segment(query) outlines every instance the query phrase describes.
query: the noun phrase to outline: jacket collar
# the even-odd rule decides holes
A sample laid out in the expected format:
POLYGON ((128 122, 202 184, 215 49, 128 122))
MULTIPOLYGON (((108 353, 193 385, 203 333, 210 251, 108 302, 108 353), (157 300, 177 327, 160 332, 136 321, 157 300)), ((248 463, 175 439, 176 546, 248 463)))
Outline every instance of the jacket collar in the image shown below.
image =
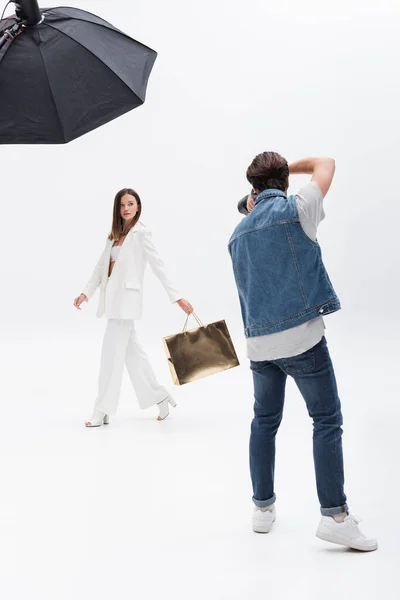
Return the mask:
POLYGON ((268 189, 264 190, 258 194, 255 200, 255 205, 257 205, 260 201, 276 197, 280 197, 287 198, 287 197, 286 193, 280 190, 276 189, 268 189))

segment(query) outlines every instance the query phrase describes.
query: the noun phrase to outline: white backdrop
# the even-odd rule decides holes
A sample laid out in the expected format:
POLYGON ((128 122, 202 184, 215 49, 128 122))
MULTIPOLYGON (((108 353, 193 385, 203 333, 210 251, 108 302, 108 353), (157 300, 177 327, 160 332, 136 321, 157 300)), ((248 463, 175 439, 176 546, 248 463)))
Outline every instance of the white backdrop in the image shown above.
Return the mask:
MULTIPOLYGON (((232 435, 236 430, 241 441, 241 469, 232 469, 232 484, 243 495, 243 510, 234 519, 246 519, 244 512, 250 509, 246 457, 247 432, 251 416, 251 382, 245 358, 242 324, 226 242, 241 217, 236 210, 237 201, 249 190, 244 171, 256 154, 265 150, 277 150, 291 162, 307 156, 334 156, 337 176, 325 202, 326 218, 319 231, 325 262, 344 309, 326 319, 327 337, 347 404, 348 462, 357 499, 390 547, 392 522, 379 520, 378 505, 394 504, 398 482, 393 481, 400 453, 395 445, 398 389, 396 376, 400 319, 397 316, 400 214, 397 187, 400 91, 398 82, 400 8, 397 1, 336 0, 335 3, 306 0, 268 3, 261 0, 78 0, 70 4, 98 14, 159 53, 149 83, 146 104, 119 119, 65 146, 4 146, 0 148, 2 175, 0 221, 2 226, 1 261, 0 331, 2 374, 0 391, 8 435, 1 442, 3 464, 11 477, 20 469, 26 475, 30 456, 37 468, 58 472, 59 464, 72 464, 68 440, 77 440, 76 468, 81 473, 79 486, 93 477, 93 451, 81 421, 88 417, 95 393, 100 346, 105 322, 95 319, 97 296, 81 313, 73 309, 72 303, 88 279, 104 245, 111 224, 113 197, 121 187, 134 187, 143 198, 142 220, 154 233, 154 238, 171 274, 203 322, 226 318, 242 364, 240 369, 176 391, 178 398, 185 402, 187 419, 180 430, 178 412, 174 422, 176 436, 200 422, 194 452, 215 432, 215 453, 226 444, 233 444, 232 435), (57 447, 57 432, 64 431, 65 446, 57 447), (231 431, 224 421, 231 414, 234 424, 231 431), (226 434, 220 438, 215 420, 226 434), (44 441, 39 451, 37 446, 39 436, 44 441)), ((183 325, 185 315, 173 305, 151 273, 146 276, 144 320, 137 327, 162 379, 170 377, 164 360, 160 337, 178 331, 183 325)), ((309 435, 310 424, 296 395, 295 417, 288 416, 287 439, 282 433, 282 459, 290 470, 290 435, 309 435)), ((4 556, 8 557, 12 573, 21 542, 13 533, 16 523, 21 523, 15 497, 7 497, 9 513, 15 515, 4 556)), ((209 598, 246 598, 246 574, 242 591, 224 591, 219 579, 209 598)), ((205 472, 200 506, 195 504, 195 516, 214 493, 205 472)), ((309 464, 310 501, 315 503, 309 446, 303 452, 309 464)), ((91 589, 76 573, 89 572, 82 561, 75 574, 80 589, 91 589)), ((23 588, 13 587, 15 579, 6 580, 16 597, 23 597, 23 588)), ((309 178, 293 176, 291 193, 309 178)), ((193 506, 197 494, 184 496, 184 506, 193 506)), ((46 525, 52 532, 64 517, 55 513, 55 523, 46 525)), ((164 471, 156 453, 155 478, 164 471)), ((312 598, 312 589, 303 580, 305 597, 312 598)), ((343 575, 346 566, 341 559, 334 565, 343 575)), ((122 400, 121 415, 134 409, 122 400)), ((25 494, 20 482, 7 488, 25 494)), ((31 483, 35 495, 46 489, 31 483)), ((247 578, 264 586, 255 573, 247 578)), ((365 593, 371 592, 371 580, 365 584, 365 593)), ((388 568, 391 553, 381 563, 388 568)), ((218 502, 209 511, 222 509, 218 502)), ((316 503, 311 516, 318 516, 316 503)))

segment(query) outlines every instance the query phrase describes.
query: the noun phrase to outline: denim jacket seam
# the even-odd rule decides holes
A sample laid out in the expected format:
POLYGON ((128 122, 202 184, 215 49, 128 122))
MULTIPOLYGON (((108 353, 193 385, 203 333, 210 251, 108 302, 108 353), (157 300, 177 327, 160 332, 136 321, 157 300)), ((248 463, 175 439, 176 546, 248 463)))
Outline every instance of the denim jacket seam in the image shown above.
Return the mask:
MULTIPOLYGON (((314 306, 299 313, 292 317, 279 320, 272 323, 263 323, 254 325, 250 325, 245 328, 248 330, 258 329, 266 327, 272 327, 291 322, 296 320, 318 309, 320 309, 321 305, 314 305, 314 306)), ((340 301, 336 298, 332 298, 332 299, 322 305, 322 307, 326 306, 333 302, 337 303, 340 301)))
POLYGON ((285 219, 280 221, 276 221, 259 227, 255 227, 238 234, 238 235, 230 240, 228 246, 230 246, 240 238, 247 234, 280 225, 285 225, 295 223, 301 223, 298 217, 293 219, 285 219))
POLYGON ((301 293, 305 304, 306 306, 307 302, 305 291, 302 283, 301 278, 300 270, 297 256, 291 235, 289 228, 285 224, 285 228, 289 244, 295 264, 297 274, 298 278, 298 282, 301 290, 301 293))

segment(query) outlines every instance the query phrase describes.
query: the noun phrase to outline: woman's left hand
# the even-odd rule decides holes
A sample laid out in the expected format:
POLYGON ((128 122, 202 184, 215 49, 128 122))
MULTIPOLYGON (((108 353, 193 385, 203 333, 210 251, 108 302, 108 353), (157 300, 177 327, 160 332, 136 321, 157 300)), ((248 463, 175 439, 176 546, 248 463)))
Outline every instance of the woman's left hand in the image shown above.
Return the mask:
POLYGON ((190 303, 184 299, 181 299, 177 301, 177 303, 184 312, 189 315, 194 311, 194 309, 190 303))

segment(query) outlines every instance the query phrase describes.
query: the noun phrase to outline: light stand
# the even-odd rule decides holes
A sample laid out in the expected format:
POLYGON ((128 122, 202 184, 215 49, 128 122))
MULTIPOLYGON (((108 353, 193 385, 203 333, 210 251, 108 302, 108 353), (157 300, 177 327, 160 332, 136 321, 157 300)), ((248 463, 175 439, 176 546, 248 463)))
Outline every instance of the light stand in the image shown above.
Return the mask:
MULTIPOLYGON (((39 24, 44 19, 40 11, 37 0, 20 0, 14 3, 16 6, 15 12, 17 19, 17 21, 5 29, 0 37, 0 51, 8 42, 9 44, 24 30, 26 26, 34 26, 39 24)), ((0 61, 2 57, 0 52, 0 61)))
POLYGON ((38 25, 42 20, 42 15, 39 8, 37 0, 20 0, 15 2, 16 8, 15 13, 18 18, 25 21, 28 26, 38 25))

